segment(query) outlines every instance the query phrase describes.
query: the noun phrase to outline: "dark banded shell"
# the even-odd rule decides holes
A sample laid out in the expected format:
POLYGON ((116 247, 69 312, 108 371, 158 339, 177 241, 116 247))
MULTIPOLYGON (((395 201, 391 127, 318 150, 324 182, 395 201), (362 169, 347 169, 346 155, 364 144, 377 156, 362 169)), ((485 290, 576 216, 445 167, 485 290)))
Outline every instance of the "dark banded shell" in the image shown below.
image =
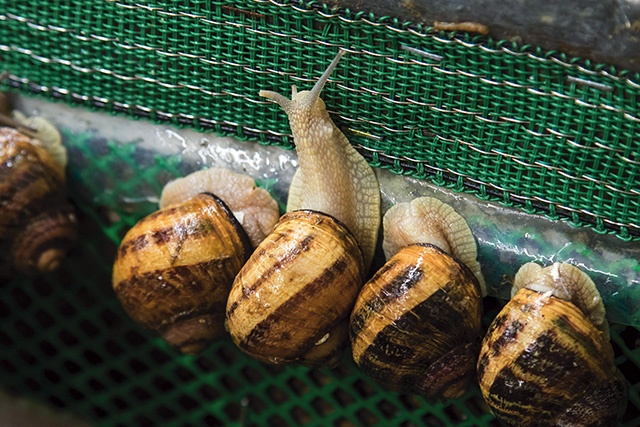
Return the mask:
POLYGON ((214 195, 202 193, 182 203, 166 206, 139 221, 125 236, 119 247, 113 270, 113 287, 126 312, 135 320, 147 328, 157 332, 169 343, 185 353, 195 353, 202 350, 214 339, 224 333, 224 317, 226 301, 234 278, 250 254, 251 245, 244 231, 224 203, 214 195))
POLYGON ((475 364, 481 336, 481 291, 476 278, 467 267, 435 246, 427 244, 414 244, 403 248, 388 261, 364 286, 357 300, 351 316, 350 335, 354 360, 362 370, 386 388, 399 392, 420 394, 437 399, 458 397, 464 392, 475 376, 475 364))
POLYGON ((481 391, 492 412, 507 426, 532 427, 552 426, 593 427, 613 427, 624 412, 627 404, 628 384, 614 364, 612 347, 605 337, 574 304, 549 295, 523 288, 514 296, 493 321, 483 341, 478 362, 478 375, 481 391))
POLYGON ((44 273, 56 270, 69 250, 75 243, 77 236, 76 224, 77 220, 72 207, 67 200, 65 176, 64 170, 46 150, 32 143, 30 138, 11 128, 0 128, 0 276, 16 271, 27 274, 44 273))
POLYGON ((233 340, 238 347, 255 358, 272 363, 289 363, 294 362, 312 365, 333 365, 337 362, 348 339, 347 330, 348 317, 363 280, 363 260, 361 252, 355 239, 345 226, 330 216, 315 211, 299 210, 283 215, 273 232, 260 244, 235 279, 228 301, 226 324, 233 340))

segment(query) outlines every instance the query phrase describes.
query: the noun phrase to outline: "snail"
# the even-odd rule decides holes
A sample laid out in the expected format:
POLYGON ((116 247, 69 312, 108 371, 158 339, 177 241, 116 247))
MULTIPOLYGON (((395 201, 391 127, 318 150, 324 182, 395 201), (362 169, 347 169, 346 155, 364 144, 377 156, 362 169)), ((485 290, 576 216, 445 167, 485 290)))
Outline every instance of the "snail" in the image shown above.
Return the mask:
POLYGON ((323 101, 319 98, 320 92, 343 54, 341 50, 311 90, 298 92, 293 85, 292 100, 272 91, 260 91, 260 95, 276 101, 287 112, 299 161, 299 167, 292 180, 287 203, 287 212, 280 220, 275 229, 258 247, 236 277, 227 303, 226 325, 235 344, 242 350, 257 359, 272 363, 299 363, 309 365, 335 365, 348 339, 348 316, 374 255, 380 220, 380 194, 378 181, 373 170, 330 119, 323 101))
POLYGON ((556 263, 544 268, 534 263, 527 263, 521 267, 515 276, 511 299, 492 322, 482 343, 477 368, 481 392, 491 410, 504 425, 526 427, 541 426, 612 427, 624 412, 627 404, 628 383, 615 365, 602 299, 592 280, 578 268, 566 263, 556 263))
POLYGON ((168 183, 163 190, 160 201, 160 209, 137 222, 125 235, 118 249, 113 269, 113 288, 123 307, 130 317, 147 328, 158 333, 168 343, 184 353, 192 354, 202 351, 210 342, 224 333, 224 317, 226 301, 233 279, 252 251, 252 241, 257 242, 274 227, 279 215, 277 203, 266 190, 257 188, 250 177, 224 169, 206 169, 168 183), (249 224, 246 231, 241 224, 249 224))
POLYGON ((384 239, 383 247, 388 260, 363 287, 356 301, 350 320, 350 334, 353 358, 359 368, 386 388, 399 392, 420 394, 432 399, 443 399, 459 397, 464 393, 475 376, 475 366, 480 343, 483 287, 484 282, 476 256, 475 240, 467 223, 452 207, 434 198, 422 197, 409 202, 397 204, 388 210, 383 219, 384 239))
POLYGON ((66 165, 66 150, 62 144, 60 135, 53 125, 41 118, 30 119, 20 116, 29 123, 29 130, 22 129, 25 125, 12 119, 8 123, 16 123, 20 130, 7 127, 0 128, 0 275, 10 274, 15 271, 30 275, 55 271, 77 240, 77 220, 74 209, 67 201, 65 169, 66 165))

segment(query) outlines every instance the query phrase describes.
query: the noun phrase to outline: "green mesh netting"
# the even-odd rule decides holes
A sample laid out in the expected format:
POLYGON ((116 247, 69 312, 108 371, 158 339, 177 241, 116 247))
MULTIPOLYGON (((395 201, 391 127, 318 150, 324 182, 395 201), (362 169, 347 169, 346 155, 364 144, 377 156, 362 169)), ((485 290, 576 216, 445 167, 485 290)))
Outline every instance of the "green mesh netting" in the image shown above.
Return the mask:
POLYGON ((336 119, 374 166, 389 168, 495 200, 595 228, 599 232, 613 232, 626 239, 640 237, 640 196, 638 173, 640 158, 637 100, 640 89, 640 76, 538 49, 461 34, 430 32, 429 28, 327 7, 311 2, 241 1, 232 6, 223 1, 42 1, 20 2, 1 0, 0 5, 0 66, 12 72, 7 86, 67 102, 259 140, 264 143, 289 144, 289 127, 278 107, 258 98, 260 88, 289 93, 292 82, 308 88, 342 46, 350 52, 338 67, 324 96, 336 119))
MULTIPOLYGON (((0 0, 0 68, 11 73, 4 87, 69 103, 290 147, 289 128, 281 109, 257 97, 260 88, 289 93, 291 83, 308 89, 341 47, 349 50, 322 95, 337 121, 373 166, 387 168, 528 210, 640 241, 638 109, 640 76, 537 49, 460 34, 430 32, 429 28, 342 10, 332 10, 315 3, 260 1, 227 2, 201 1, 107 1, 81 0, 20 2, 0 0)), ((416 426, 497 426, 475 386, 463 398, 440 404, 385 391, 359 372, 347 356, 336 370, 267 366, 242 355, 226 337, 197 357, 182 356, 132 323, 123 312, 110 287, 111 266, 118 241, 145 212, 132 212, 119 205, 117 194, 136 194, 142 186, 156 188, 170 176, 182 176, 179 160, 136 151, 136 146, 117 146, 79 136, 67 140, 77 162, 70 166, 70 194, 80 210, 83 240, 58 275, 30 280, 18 277, 0 285, 0 386, 75 412, 99 426, 299 426, 348 426, 371 425, 416 426)), ((627 427, 640 425, 640 355, 638 330, 617 325, 611 334, 618 366, 632 383, 629 406, 621 425, 627 427)), ((498 311, 500 302, 488 299, 485 325, 498 311)))
MULTIPOLYGON (((132 212, 131 207, 120 203, 123 197, 145 194, 149 187, 160 190, 158 183, 185 173, 179 157, 164 157, 131 145, 116 144, 89 133, 76 135, 65 133, 71 159, 69 181, 71 195, 79 211, 82 239, 58 275, 30 280, 18 277, 0 286, 0 387, 72 411, 97 426, 175 427, 182 426, 295 427, 299 426, 350 427, 374 425, 400 427, 498 427, 498 423, 488 411, 477 387, 473 386, 462 398, 440 403, 429 402, 420 397, 389 392, 360 372, 347 353, 336 370, 310 369, 296 366, 274 367, 256 361, 241 353, 227 336, 197 356, 182 355, 131 321, 122 309, 111 288, 111 267, 117 244, 129 228, 143 216, 156 208, 154 202, 132 212), (104 191, 107 185, 114 191, 104 191)), ((640 359, 638 329, 616 325, 612 328, 612 339, 617 365, 632 384, 628 409, 620 426, 631 427, 640 425, 640 359)), ((497 313, 504 302, 491 298, 485 300, 485 328, 497 313)))

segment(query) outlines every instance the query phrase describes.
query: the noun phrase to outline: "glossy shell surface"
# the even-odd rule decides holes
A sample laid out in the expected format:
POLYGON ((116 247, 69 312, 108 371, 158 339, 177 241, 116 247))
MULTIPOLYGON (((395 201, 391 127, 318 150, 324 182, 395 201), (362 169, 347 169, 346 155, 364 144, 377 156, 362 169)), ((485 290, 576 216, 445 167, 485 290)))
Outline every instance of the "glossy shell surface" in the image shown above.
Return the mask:
POLYGON ((251 245, 246 235, 231 213, 221 200, 210 194, 201 194, 182 203, 168 206, 153 213, 139 221, 125 236, 119 247, 113 271, 113 287, 124 308, 132 318, 146 327, 159 333, 168 342, 187 354, 201 351, 211 340, 224 333, 224 312, 229 291, 234 278, 250 254, 251 245))
POLYGON ((287 363, 294 362, 312 365, 332 365, 336 363, 347 340, 347 319, 363 281, 363 257, 355 239, 345 226, 330 216, 314 211, 300 210, 284 214, 275 229, 258 247, 235 279, 228 301, 226 324, 233 340, 240 349, 260 360, 273 363, 287 363))
POLYGON ((386 387, 398 392, 418 393, 431 398, 449 398, 461 395, 474 378, 476 359, 481 337, 481 290, 476 278, 468 268, 433 245, 425 244, 414 244, 403 248, 388 261, 364 286, 357 300, 350 320, 350 335, 354 360, 364 372, 386 387))
POLYGON ((483 341, 478 363, 478 375, 481 391, 492 412, 507 426, 531 427, 536 426, 613 427, 626 408, 628 384, 614 364, 612 347, 605 337, 574 304, 552 296, 523 288, 517 293, 492 322, 483 341))
POLYGON ((61 261, 77 239, 76 220, 73 207, 67 201, 64 170, 46 150, 32 143, 30 138, 10 128, 0 128, 0 275, 15 270, 28 274, 49 272, 57 269, 61 261))

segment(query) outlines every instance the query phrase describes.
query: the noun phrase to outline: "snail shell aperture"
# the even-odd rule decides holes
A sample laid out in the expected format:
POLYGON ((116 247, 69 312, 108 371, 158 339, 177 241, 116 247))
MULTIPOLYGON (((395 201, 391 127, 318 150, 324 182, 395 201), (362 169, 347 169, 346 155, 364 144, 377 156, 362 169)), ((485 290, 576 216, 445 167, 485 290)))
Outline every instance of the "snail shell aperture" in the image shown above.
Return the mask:
MULTIPOLYGON (((16 130, 9 128, 0 128, 0 273, 4 274, 14 269, 23 273, 29 274, 50 272, 57 269, 70 248, 75 244, 77 236, 77 220, 73 208, 67 201, 65 172, 63 164, 59 163, 41 141, 32 139, 16 130)), ((59 139, 55 143, 58 150, 64 150, 59 139)))
POLYGON ((556 263, 545 268, 530 262, 521 268, 515 278, 515 294, 492 322, 483 341, 478 362, 478 377, 482 394, 491 410, 501 422, 508 426, 529 427, 540 426, 613 427, 626 409, 628 384, 615 365, 612 347, 609 342, 603 315, 603 307, 594 284, 588 276, 572 265, 556 263), (571 301, 563 300, 563 296, 568 296, 571 301))
POLYGON ((440 246, 453 253, 471 254, 475 263, 475 241, 464 219, 449 206, 433 198, 420 198, 408 203, 401 203, 388 210, 384 218, 384 248, 390 257, 386 263, 364 286, 357 299, 350 321, 350 335, 354 360, 363 371, 385 387, 398 392, 420 394, 433 399, 453 398, 462 395, 475 376, 475 366, 481 338, 482 291, 474 272, 463 262, 445 252, 440 246))
POLYGON ((157 332, 169 343, 185 353, 194 353, 202 350, 213 339, 223 334, 224 309, 232 281, 251 252, 251 245, 244 231, 231 212, 221 200, 212 194, 203 193, 177 204, 168 205, 144 218, 128 231, 119 246, 113 270, 113 287, 126 312, 135 320, 147 328, 157 332))

